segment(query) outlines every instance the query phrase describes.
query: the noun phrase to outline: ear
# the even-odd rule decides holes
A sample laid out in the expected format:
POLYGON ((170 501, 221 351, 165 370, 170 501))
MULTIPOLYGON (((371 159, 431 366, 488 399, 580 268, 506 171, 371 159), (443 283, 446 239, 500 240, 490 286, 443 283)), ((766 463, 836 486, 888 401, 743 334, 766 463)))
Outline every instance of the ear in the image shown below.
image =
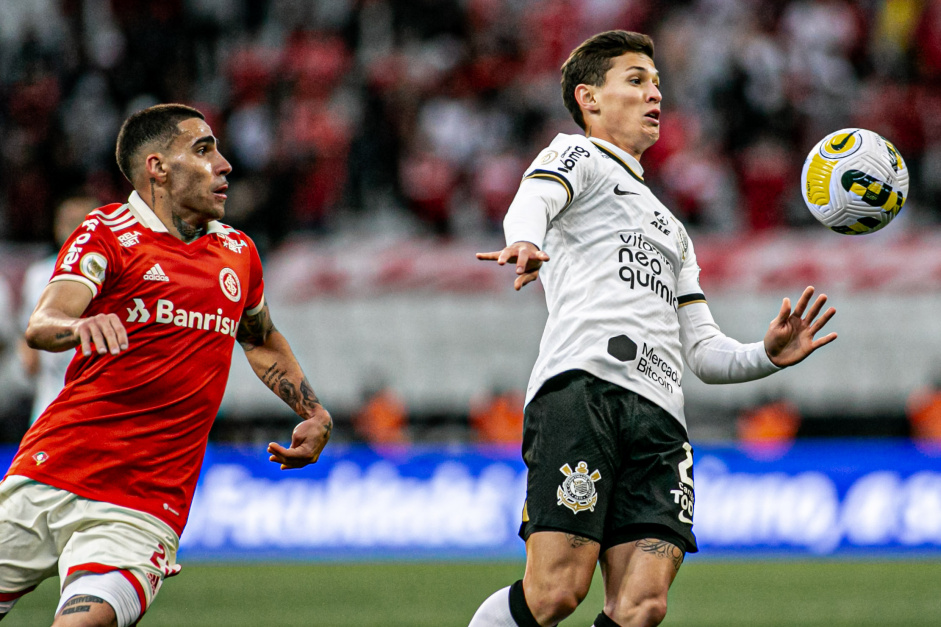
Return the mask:
POLYGON ((596 113, 600 110, 600 106, 596 98, 595 92, 595 88, 589 85, 584 84, 580 84, 575 88, 574 95, 577 103, 583 111, 583 115, 586 113, 596 113))
POLYGON ((163 155, 160 153, 149 153, 145 159, 145 170, 148 179, 152 179, 159 183, 165 183, 168 175, 163 155))

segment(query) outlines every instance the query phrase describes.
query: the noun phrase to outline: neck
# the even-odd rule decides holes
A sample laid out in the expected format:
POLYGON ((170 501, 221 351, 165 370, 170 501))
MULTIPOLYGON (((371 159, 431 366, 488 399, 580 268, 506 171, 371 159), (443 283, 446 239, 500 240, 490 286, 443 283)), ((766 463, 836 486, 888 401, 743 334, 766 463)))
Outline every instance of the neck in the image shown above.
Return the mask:
POLYGON ((181 239, 185 242, 190 242, 205 234, 207 230, 206 225, 196 226, 191 225, 175 214, 172 214, 172 221, 173 225, 178 232, 181 239))
POLYGON ((592 128, 590 125, 586 131, 586 137, 603 140, 612 144, 623 150, 633 157, 639 162, 644 151, 635 146, 626 145, 626 142, 620 141, 601 127, 592 128))
MULTIPOLYGON (((184 242, 189 243, 203 235, 207 232, 207 226, 204 224, 193 226, 174 212, 173 207, 174 203, 172 197, 166 189, 157 187, 155 181, 151 178, 149 190, 150 207, 158 218, 167 228, 170 233, 175 235, 184 242)), ((143 194, 138 190, 139 195, 144 198, 143 194)))

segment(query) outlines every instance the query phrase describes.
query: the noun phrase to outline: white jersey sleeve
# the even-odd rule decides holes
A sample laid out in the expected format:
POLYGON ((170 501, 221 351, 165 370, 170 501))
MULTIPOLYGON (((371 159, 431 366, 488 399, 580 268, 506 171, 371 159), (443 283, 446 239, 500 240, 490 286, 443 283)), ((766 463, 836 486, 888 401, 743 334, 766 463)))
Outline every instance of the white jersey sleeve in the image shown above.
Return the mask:
POLYGON ((745 382, 762 378, 781 370, 771 362, 765 350, 763 342, 744 344, 723 334, 714 320, 707 305, 704 300, 690 303, 679 310, 680 336, 684 359, 691 370, 704 382, 709 384, 745 382))
POLYGON ((518 241, 530 241, 542 250, 544 237, 551 221, 563 211, 572 201, 589 187, 596 171, 588 162, 592 147, 588 139, 578 136, 559 134, 534 160, 527 169, 519 190, 508 211, 504 224, 506 240, 508 245, 518 241))
POLYGON ((530 242, 542 249, 546 232, 551 221, 564 207, 568 201, 567 191, 563 186, 553 181, 540 178, 528 178, 523 181, 504 219, 504 231, 507 245, 522 241, 530 242))
POLYGON ((685 259, 678 283, 678 314, 681 344, 684 360, 692 371, 704 382, 710 384, 743 382, 763 378, 779 370, 770 360, 764 348, 763 342, 744 344, 723 334, 714 320, 699 284, 700 271, 693 246, 683 226, 677 220, 676 227, 682 244, 681 249, 685 259))

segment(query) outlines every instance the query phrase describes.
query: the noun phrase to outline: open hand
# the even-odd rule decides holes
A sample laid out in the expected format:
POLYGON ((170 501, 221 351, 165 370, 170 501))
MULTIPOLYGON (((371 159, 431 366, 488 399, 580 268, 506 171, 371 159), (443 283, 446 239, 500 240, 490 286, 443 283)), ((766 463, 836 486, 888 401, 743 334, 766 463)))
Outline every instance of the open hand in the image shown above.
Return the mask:
POLYGON ((819 348, 835 340, 838 335, 834 332, 815 340, 814 336, 822 329, 837 311, 831 307, 817 318, 828 298, 822 293, 807 310, 807 306, 814 293, 814 288, 810 286, 804 290, 792 312, 790 298, 784 298, 778 315, 770 324, 764 339, 765 349, 772 362, 779 367, 787 367, 798 363, 819 348))
POLYGON ((480 253, 475 254, 478 260, 494 260, 501 266, 507 263, 515 263, 517 276, 514 282, 514 288, 518 291, 523 286, 535 280, 543 263, 549 260, 549 255, 530 242, 523 241, 514 243, 499 251, 480 253))

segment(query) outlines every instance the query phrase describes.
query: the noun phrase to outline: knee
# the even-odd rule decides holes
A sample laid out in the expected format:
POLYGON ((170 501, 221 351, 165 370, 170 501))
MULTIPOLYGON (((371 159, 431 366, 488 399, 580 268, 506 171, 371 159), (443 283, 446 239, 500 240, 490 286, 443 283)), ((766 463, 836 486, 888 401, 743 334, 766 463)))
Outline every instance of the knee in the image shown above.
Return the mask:
POLYGON ((540 624, 554 624, 571 615, 587 595, 589 586, 559 581, 536 587, 532 590, 526 589, 526 600, 534 616, 540 624))
POLYGON ((619 625, 623 627, 654 627, 658 625, 665 619, 667 612, 667 599, 664 595, 647 597, 638 601, 615 604, 611 607, 606 607, 605 612, 619 625))
POLYGON ((638 624, 647 627, 653 627, 660 624, 665 618, 667 613, 667 602, 666 598, 653 598, 645 599, 639 606, 639 616, 641 620, 638 624))

